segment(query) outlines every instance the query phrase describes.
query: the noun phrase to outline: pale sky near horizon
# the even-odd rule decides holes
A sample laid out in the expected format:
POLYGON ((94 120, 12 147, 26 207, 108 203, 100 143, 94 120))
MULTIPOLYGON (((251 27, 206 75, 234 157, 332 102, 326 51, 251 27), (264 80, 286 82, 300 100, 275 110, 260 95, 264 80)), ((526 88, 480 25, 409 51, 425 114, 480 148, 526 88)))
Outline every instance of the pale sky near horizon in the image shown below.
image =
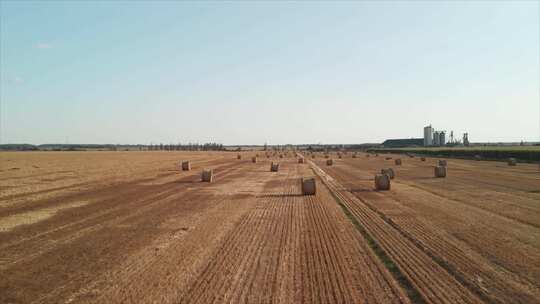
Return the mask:
POLYGON ((0 1, 0 143, 158 143, 217 142, 225 144, 346 143, 381 142, 386 139, 422 137, 424 125, 432 124, 436 130, 453 131, 458 136, 467 131, 472 142, 540 141, 540 1, 448 1, 269 2, 91 1, 58 2, 52 1, 0 1))

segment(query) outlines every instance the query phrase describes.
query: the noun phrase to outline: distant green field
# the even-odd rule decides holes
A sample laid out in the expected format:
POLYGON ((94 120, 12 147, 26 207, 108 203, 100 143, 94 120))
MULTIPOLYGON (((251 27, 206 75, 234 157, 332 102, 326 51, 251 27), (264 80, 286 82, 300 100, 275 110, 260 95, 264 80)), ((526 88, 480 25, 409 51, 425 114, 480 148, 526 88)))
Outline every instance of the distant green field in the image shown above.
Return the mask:
POLYGON ((540 151, 540 146, 475 146, 471 147, 425 147, 403 148, 387 148, 394 150, 408 150, 412 151, 421 150, 425 150, 440 151, 445 150, 454 151, 458 150, 473 151, 493 150, 502 151, 540 151))
POLYGON ((522 161, 533 162, 540 162, 540 146, 474 146, 472 147, 426 147, 404 148, 389 148, 371 149, 368 151, 384 153, 409 153, 434 156, 463 158, 473 158, 478 155, 487 160, 503 160, 512 157, 522 161))

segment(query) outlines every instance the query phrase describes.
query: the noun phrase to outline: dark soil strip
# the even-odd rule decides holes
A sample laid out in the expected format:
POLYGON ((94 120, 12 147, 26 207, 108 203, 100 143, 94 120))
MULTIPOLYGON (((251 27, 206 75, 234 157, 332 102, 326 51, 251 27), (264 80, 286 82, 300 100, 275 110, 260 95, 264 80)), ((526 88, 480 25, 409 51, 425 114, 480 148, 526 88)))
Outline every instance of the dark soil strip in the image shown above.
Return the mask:
POLYGON ((386 222, 394 228, 404 237, 413 243, 414 245, 425 253, 439 265, 455 278, 456 280, 464 286, 470 291, 481 299, 485 302, 490 304, 501 303, 492 297, 483 292, 480 288, 462 275, 460 271, 436 254, 423 246, 421 242, 405 231, 397 224, 390 218, 383 213, 378 210, 370 204, 359 198, 363 203, 376 213, 386 222))
POLYGON ((422 304, 427 303, 416 288, 412 284, 409 280, 401 271, 378 243, 365 229, 356 219, 354 216, 338 197, 329 189, 332 196, 355 227, 359 231, 375 254, 389 271, 395 279, 404 290, 412 303, 422 304))

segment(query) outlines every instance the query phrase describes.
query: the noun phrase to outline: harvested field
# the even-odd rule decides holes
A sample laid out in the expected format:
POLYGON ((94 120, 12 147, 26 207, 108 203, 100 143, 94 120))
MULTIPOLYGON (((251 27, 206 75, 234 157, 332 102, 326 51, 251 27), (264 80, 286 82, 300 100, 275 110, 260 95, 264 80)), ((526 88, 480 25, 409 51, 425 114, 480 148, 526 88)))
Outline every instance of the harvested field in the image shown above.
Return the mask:
POLYGON ((524 164, 514 167, 495 162, 448 160, 449 175, 443 179, 433 178, 433 168, 438 159, 407 158, 400 167, 392 166, 397 173, 390 191, 373 192, 373 176, 390 163, 382 157, 334 159, 333 166, 327 166, 325 158, 307 159, 303 165, 293 154, 277 154, 252 162, 253 152, 212 152, 22 152, 0 153, 0 303, 273 303, 540 303, 540 176, 536 166, 524 164), (302 196, 300 178, 315 175, 317 180, 317 195, 302 196), (202 169, 214 169, 213 183, 201 183, 202 169), (179 171, 179 162, 186 159, 191 161, 191 171, 179 171), (270 163, 280 161, 279 172, 269 172, 270 163))
POLYGON ((506 162, 483 162, 447 159, 451 175, 444 179, 433 178, 432 170, 438 159, 428 157, 425 162, 417 159, 411 159, 401 166, 395 167, 397 178, 393 180, 392 191, 378 193, 373 191, 372 176, 387 163, 380 160, 348 159, 332 167, 320 166, 341 188, 352 211, 359 210, 358 217, 365 216, 359 212, 372 212, 400 234, 402 239, 407 239, 470 293, 486 303, 540 303, 540 203, 540 173, 537 166, 522 164, 521 168, 507 166, 506 162))

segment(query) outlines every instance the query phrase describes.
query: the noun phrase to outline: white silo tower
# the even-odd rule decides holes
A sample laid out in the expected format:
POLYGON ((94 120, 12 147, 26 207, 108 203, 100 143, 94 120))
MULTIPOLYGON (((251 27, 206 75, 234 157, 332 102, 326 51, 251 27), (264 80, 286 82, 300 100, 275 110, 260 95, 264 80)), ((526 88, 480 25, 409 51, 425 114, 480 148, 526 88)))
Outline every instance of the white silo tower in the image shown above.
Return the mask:
POLYGON ((433 143, 433 128, 430 124, 429 126, 424 127, 424 146, 431 146, 433 143))
POLYGON ((440 146, 440 132, 438 131, 434 131, 433 134, 433 145, 436 146, 440 146))
POLYGON ((439 144, 440 146, 444 146, 446 143, 445 135, 445 131, 440 131, 439 134, 439 144))

